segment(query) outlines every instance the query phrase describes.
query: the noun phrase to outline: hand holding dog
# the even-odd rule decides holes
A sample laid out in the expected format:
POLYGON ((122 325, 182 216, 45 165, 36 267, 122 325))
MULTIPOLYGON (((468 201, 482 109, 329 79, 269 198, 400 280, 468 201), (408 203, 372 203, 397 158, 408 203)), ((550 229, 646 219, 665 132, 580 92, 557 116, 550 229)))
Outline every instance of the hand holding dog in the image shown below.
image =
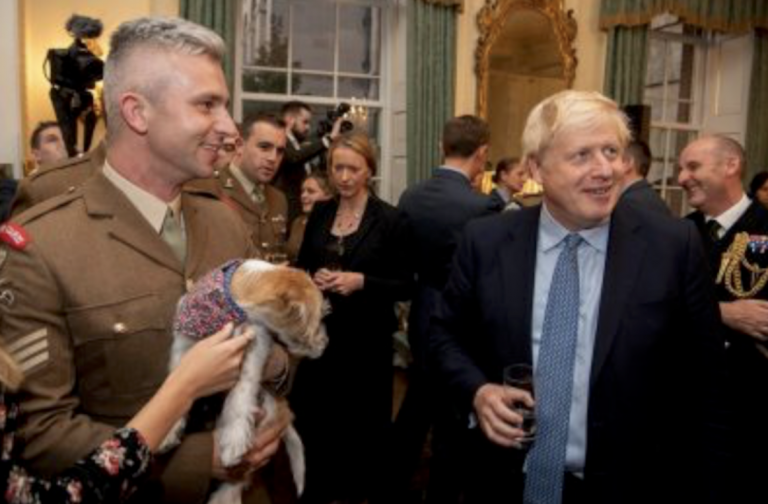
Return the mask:
POLYGON ((168 378, 181 384, 185 384, 193 399, 205 397, 221 391, 229 390, 237 381, 240 375, 240 370, 245 350, 254 338, 254 333, 250 328, 239 335, 232 338, 233 326, 230 322, 217 333, 196 343, 183 357, 178 366, 168 378))
POLYGON ((332 271, 325 268, 321 268, 314 275, 313 280, 320 290, 324 292, 334 292, 346 296, 354 292, 362 289, 364 284, 364 276, 362 273, 339 271, 332 271))
MULTIPOLYGON (((266 465, 276 453, 286 429, 293 420, 293 414, 286 399, 277 397, 276 402, 277 413, 274 420, 270 423, 261 427, 250 450, 243 455, 242 462, 233 467, 227 468, 222 466, 218 452, 218 447, 214 441, 214 454, 213 474, 215 478, 224 481, 234 482, 247 480, 253 473, 266 465)), ((254 419, 254 423, 259 423, 263 416, 263 412, 258 412, 254 419)))

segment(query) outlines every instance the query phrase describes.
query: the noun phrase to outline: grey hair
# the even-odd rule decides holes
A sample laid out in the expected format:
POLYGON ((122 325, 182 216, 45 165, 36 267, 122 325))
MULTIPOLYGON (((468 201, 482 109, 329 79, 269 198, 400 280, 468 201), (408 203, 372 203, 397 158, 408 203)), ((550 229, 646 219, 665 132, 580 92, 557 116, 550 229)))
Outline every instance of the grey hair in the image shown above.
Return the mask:
POLYGON ((143 74, 140 79, 132 78, 127 71, 130 66, 126 64, 134 53, 141 50, 164 51, 192 56, 205 55, 217 62, 222 62, 225 52, 225 44, 219 35, 205 27, 180 18, 144 17, 122 23, 111 36, 109 54, 106 62, 104 74, 104 97, 108 123, 108 131, 113 133, 120 127, 119 96, 126 91, 138 91, 150 96, 158 83, 157 79, 143 74))

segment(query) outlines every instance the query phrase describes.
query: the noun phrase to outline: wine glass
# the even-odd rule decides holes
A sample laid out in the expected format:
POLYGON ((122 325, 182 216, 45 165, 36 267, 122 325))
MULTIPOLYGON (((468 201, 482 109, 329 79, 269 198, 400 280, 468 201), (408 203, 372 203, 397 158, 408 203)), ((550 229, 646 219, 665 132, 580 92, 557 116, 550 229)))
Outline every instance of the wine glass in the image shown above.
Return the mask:
MULTIPOLYGON (((530 364, 512 364, 504 368, 503 373, 503 385, 529 392, 532 397, 534 396, 534 378, 533 369, 530 364)), ((510 406, 514 411, 523 417, 523 422, 520 427, 525 433, 524 437, 519 440, 522 449, 528 449, 534 440, 536 431, 536 421, 534 409, 529 407, 521 402, 516 402, 510 406)))

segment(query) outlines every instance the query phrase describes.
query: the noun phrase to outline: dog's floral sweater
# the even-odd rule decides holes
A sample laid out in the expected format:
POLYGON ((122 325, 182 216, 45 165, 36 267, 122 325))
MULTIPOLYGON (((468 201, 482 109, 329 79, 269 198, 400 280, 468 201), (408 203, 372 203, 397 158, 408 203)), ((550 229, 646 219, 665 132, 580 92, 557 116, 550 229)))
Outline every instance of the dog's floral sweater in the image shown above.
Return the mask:
POLYGON ((151 454, 137 430, 125 428, 117 430, 111 438, 103 442, 97 449, 55 478, 48 480, 32 476, 14 461, 14 436, 17 426, 19 407, 13 395, 0 391, 0 502, 20 504, 65 503, 117 503, 127 499, 147 473, 151 462, 151 454))

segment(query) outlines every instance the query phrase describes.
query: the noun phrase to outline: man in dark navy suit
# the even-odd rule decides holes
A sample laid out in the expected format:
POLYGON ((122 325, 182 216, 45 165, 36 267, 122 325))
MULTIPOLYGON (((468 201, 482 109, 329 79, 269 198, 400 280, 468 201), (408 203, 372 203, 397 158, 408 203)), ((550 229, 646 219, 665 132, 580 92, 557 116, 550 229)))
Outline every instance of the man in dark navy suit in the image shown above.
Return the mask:
POLYGON ((454 411, 472 434, 471 473, 466 502, 487 504, 525 502, 612 504, 659 502, 706 502, 720 462, 713 450, 724 449, 714 425, 719 374, 723 367, 723 340, 718 328, 718 311, 699 237, 692 224, 630 205, 616 206, 623 167, 622 155, 629 138, 626 119, 614 102, 595 92, 563 91, 541 102, 530 114, 523 135, 524 153, 529 157, 534 178, 544 186, 543 205, 470 222, 456 253, 453 269, 430 323, 430 348, 438 378, 449 386, 454 411), (533 364, 535 394, 502 384, 503 369, 515 363, 533 364), (522 407, 533 408, 536 421, 535 440, 528 450, 521 443, 522 407))
POLYGON ((680 155, 679 183, 687 193, 689 203, 697 210, 688 216, 699 229, 709 256, 710 270, 720 306, 727 343, 726 357, 729 403, 733 408, 734 444, 732 495, 733 503, 768 502, 768 495, 763 480, 768 471, 768 438, 764 432, 768 423, 768 288, 766 282, 768 271, 768 212, 759 202, 750 200, 744 192, 741 180, 746 158, 742 146, 731 138, 715 135, 700 138, 689 143, 680 155))
MULTIPOLYGON (((489 146, 490 132, 488 125, 478 117, 466 115, 451 119, 444 126, 442 140, 444 164, 434 170, 432 178, 410 188, 401 196, 399 208, 408 215, 414 228, 413 252, 415 256, 417 283, 409 317, 409 339, 414 359, 409 376, 409 386, 396 423, 396 438, 402 459, 395 464, 401 472, 395 482, 404 485, 415 469, 432 419, 430 409, 436 404, 426 380, 427 325, 432 308, 447 279, 455 249, 464 226, 472 219, 498 212, 504 207, 501 203, 473 190, 471 181, 484 170, 489 146)), ((461 475, 456 473, 454 459, 462 457, 451 446, 456 444, 456 436, 449 434, 451 425, 446 425, 447 418, 436 426, 433 436, 433 460, 430 478, 429 502, 448 503, 457 495, 458 490, 451 490, 460 480, 461 475)))
POLYGON ((659 195, 647 181, 646 179, 651 166, 652 156, 649 146, 644 141, 634 140, 627 147, 625 153, 625 161, 626 171, 624 176, 623 189, 620 200, 624 202, 628 202, 669 215, 671 215, 670 209, 659 195))

